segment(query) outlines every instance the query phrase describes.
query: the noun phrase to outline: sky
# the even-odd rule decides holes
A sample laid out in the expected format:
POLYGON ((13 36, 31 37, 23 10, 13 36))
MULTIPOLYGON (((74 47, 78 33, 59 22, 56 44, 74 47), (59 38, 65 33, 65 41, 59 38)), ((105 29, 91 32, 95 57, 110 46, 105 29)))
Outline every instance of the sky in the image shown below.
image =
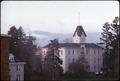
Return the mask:
POLYGON ((105 22, 107 22, 111 23, 113 19, 117 16, 119 16, 119 2, 117 1, 2 1, 1 4, 1 32, 2 34, 6 34, 10 27, 13 26, 19 27, 22 26, 25 32, 38 31, 46 31, 54 33, 73 33, 78 25, 82 25, 85 31, 90 32, 100 32, 102 31, 102 27, 105 22))

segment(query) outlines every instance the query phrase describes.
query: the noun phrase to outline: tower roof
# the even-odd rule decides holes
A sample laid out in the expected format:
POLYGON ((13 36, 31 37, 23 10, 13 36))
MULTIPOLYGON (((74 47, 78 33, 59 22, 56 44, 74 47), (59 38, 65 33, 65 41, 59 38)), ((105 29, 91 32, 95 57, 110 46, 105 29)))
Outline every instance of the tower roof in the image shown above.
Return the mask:
POLYGON ((76 32, 77 32, 77 35, 80 36, 82 35, 82 31, 86 37, 87 36, 82 26, 80 25, 78 25, 73 35, 74 37, 76 32))

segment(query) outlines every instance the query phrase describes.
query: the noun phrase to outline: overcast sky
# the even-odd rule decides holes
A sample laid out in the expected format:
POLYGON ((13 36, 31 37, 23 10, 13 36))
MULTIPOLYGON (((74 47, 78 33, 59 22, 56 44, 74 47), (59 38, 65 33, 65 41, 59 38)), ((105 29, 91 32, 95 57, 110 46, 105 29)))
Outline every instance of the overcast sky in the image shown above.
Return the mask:
POLYGON ((119 2, 115 1, 2 1, 1 4, 1 32, 5 34, 6 34, 10 27, 14 25, 18 28, 20 26, 22 26, 26 33, 27 32, 36 30, 39 31, 47 31, 55 33, 55 32, 62 33, 73 33, 77 25, 79 25, 79 19, 80 21, 80 25, 82 25, 85 31, 94 32, 101 32, 102 26, 106 21, 110 22, 115 18, 113 17, 119 16, 119 2), (80 13, 80 18, 79 15, 79 11, 80 13))

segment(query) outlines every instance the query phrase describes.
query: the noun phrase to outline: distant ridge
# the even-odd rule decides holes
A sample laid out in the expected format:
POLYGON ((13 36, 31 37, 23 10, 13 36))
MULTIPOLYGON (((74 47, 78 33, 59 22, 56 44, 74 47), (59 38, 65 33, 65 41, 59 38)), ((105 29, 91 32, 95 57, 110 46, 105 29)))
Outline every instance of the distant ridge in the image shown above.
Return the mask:
MULTIPOLYGON (((46 31, 32 31, 28 33, 31 33, 31 35, 36 37, 37 41, 36 39, 36 44, 39 46, 43 47, 43 46, 48 44, 50 41, 48 41, 56 38, 60 41, 58 42, 65 43, 67 42, 72 43, 73 40, 72 35, 73 37, 73 33, 69 33, 65 34, 61 33, 53 33, 46 31)), ((87 43, 96 43, 100 42, 101 33, 99 32, 86 32, 87 35, 86 40, 87 43)))

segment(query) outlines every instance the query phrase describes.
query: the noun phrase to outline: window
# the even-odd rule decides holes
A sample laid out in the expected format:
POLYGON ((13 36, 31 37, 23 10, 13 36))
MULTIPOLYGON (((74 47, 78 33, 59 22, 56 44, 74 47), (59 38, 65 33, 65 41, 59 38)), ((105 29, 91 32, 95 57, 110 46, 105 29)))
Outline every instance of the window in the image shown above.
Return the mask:
POLYGON ((94 63, 96 63, 96 59, 94 57, 94 63))
POLYGON ((17 75, 16 80, 17 81, 19 81, 19 75, 17 75))
POLYGON ((84 51, 84 47, 81 47, 81 50, 84 51))
POLYGON ((18 70, 20 71, 21 64, 20 66, 19 64, 19 69, 18 70))
POLYGON ((74 51, 73 49, 73 53, 74 55, 74 51))
POLYGON ((88 48, 86 51, 86 54, 88 54, 88 48))
POLYGON ((20 65, 16 65, 16 71, 20 71, 20 65))
POLYGON ((84 54, 84 47, 81 47, 81 54, 84 54))
POLYGON ((98 49, 98 53, 99 55, 99 51, 98 49))
POLYGON ((96 67, 94 64, 94 69, 95 71, 96 67))
POLYGON ((20 81, 20 74, 18 74, 17 77, 17 81, 20 81))
POLYGON ((81 52, 81 54, 84 54, 84 52, 81 52))
POLYGON ((68 58, 68 64, 70 64, 70 58, 68 58))
POLYGON ((98 63, 100 63, 100 58, 98 58, 98 63))
POLYGON ((60 52, 62 56, 63 54, 63 53, 61 49, 60 52))
POLYGON ((94 54, 96 54, 96 50, 94 50, 94 54))
POLYGON ((68 54, 70 54, 70 50, 68 50, 68 54))
POLYGON ((19 66, 17 64, 16 66, 16 70, 18 71, 19 70, 19 66))
POLYGON ((70 62, 70 58, 68 58, 69 63, 70 62))
POLYGON ((100 65, 98 65, 98 69, 100 69, 100 65))

